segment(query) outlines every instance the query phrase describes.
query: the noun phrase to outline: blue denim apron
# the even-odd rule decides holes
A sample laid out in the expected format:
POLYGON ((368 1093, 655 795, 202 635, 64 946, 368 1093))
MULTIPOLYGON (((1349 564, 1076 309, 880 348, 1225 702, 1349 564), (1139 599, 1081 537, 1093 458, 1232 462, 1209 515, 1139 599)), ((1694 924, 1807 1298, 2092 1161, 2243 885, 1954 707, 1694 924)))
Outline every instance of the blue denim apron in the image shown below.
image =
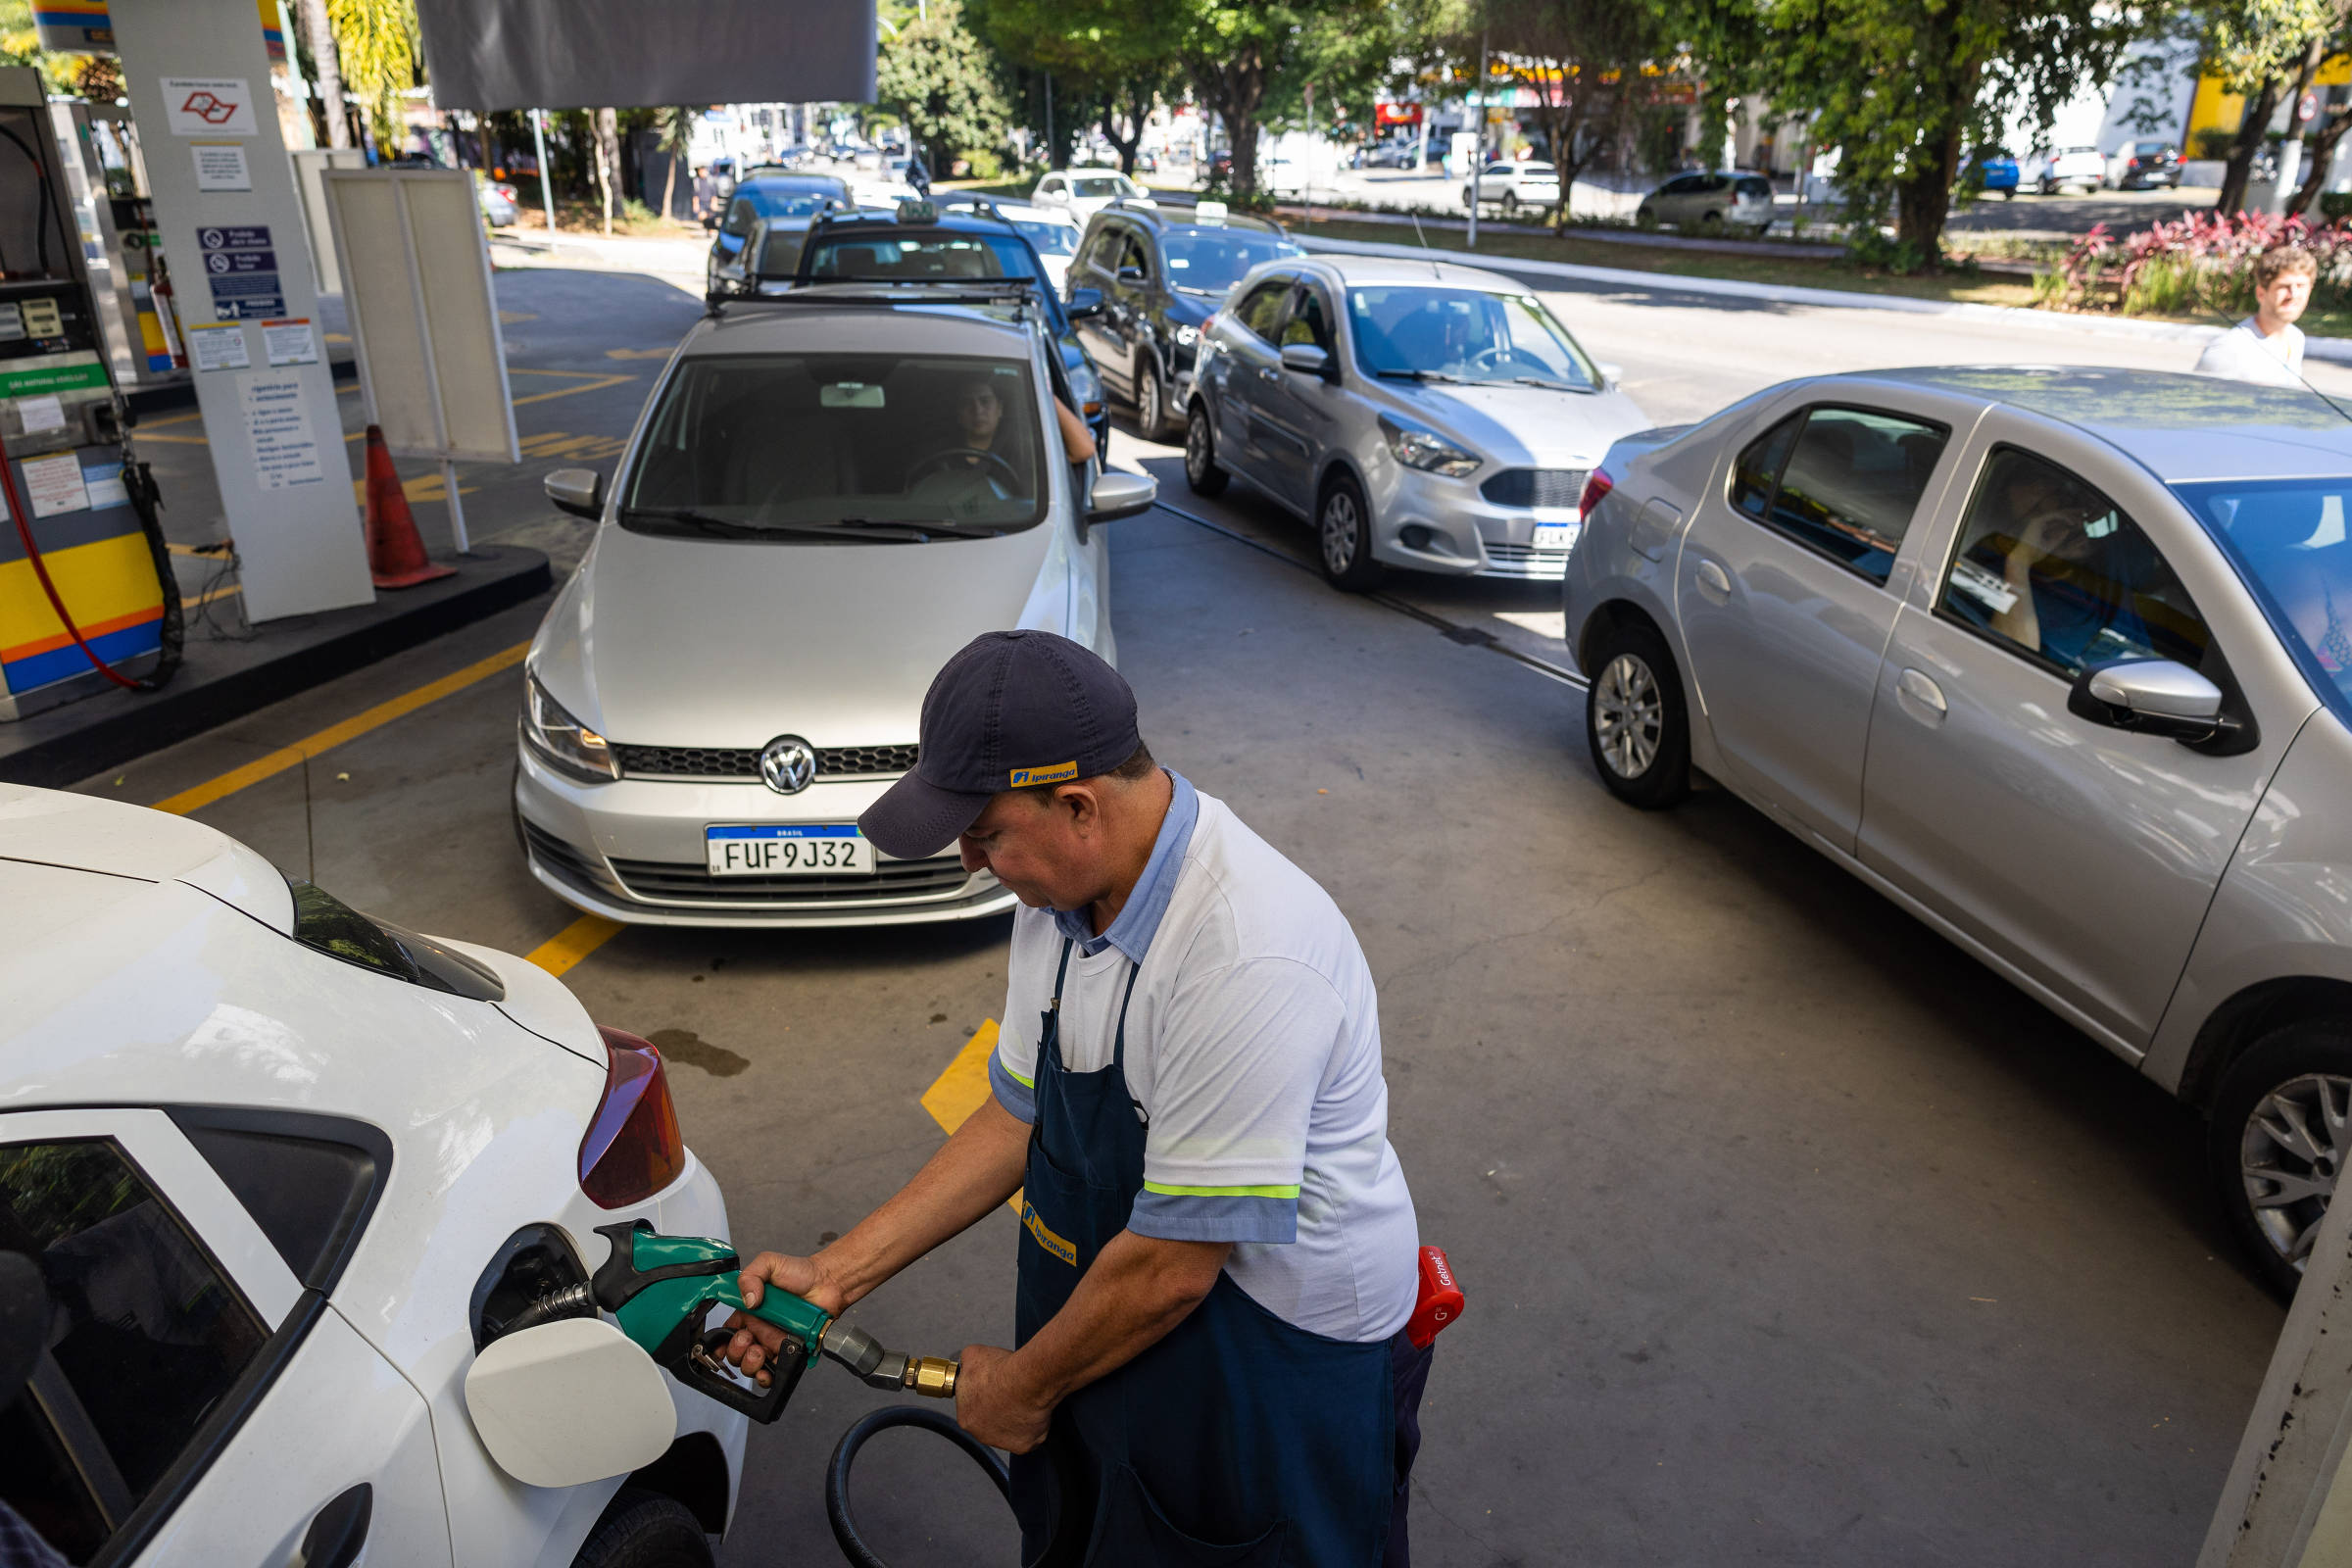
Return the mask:
MULTIPOLYGON (((1294 1326, 1262 1307, 1221 1271, 1212 1291, 1173 1331, 1125 1365, 1069 1396, 1055 1411, 1046 1445, 1011 1461, 1014 1508, 1023 1528, 1022 1560, 1034 1568, 1222 1565, 1226 1568, 1373 1568, 1381 1562, 1398 1479, 1391 1344, 1340 1342, 1294 1326)), ((1016 1345, 1025 1345, 1062 1306, 1102 1247, 1124 1230, 1143 1179, 1148 1122, 1124 1076, 1124 1025, 1138 972, 1131 966, 1108 1068, 1074 1073, 1059 1052, 1059 1002, 1072 945, 1065 941, 1051 1003, 1042 1017, 1034 1084, 1036 1113, 1027 1160, 1016 1298, 1016 1345)))

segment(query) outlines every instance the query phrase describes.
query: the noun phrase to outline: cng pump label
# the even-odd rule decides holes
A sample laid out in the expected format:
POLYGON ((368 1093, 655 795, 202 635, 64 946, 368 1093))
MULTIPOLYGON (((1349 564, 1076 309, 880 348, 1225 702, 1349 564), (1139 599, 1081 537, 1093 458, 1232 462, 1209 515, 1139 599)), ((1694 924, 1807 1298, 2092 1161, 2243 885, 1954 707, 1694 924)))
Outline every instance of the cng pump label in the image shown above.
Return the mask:
POLYGON ((277 263, 268 225, 200 227, 197 233, 217 318, 223 319, 258 319, 285 316, 286 308, 277 263))

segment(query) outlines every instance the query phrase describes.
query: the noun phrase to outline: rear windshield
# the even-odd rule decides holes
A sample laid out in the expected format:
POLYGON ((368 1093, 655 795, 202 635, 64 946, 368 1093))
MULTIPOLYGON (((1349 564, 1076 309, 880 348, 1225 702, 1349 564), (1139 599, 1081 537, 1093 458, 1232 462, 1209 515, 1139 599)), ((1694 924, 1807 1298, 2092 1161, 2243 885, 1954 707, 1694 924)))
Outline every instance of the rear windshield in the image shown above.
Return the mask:
POLYGON ((1767 180, 1758 176, 1744 176, 1735 180, 1734 184, 1735 194, 1742 196, 1772 198, 1773 188, 1767 180))
POLYGON ((1075 253, 1079 230, 1069 224, 1014 220, 1015 225, 1040 255, 1071 256, 1075 253))
POLYGON ((2320 694, 2352 722, 2352 542, 2346 524, 2352 517, 2352 478, 2181 484, 2175 488, 2233 559, 2281 639, 2320 694))
POLYGON ((804 281, 909 281, 1038 276, 1030 250, 1014 232, 904 232, 879 224, 830 228, 807 245, 804 281))
POLYGON ((759 216, 769 218, 810 217, 830 206, 843 205, 847 192, 836 186, 772 186, 759 181, 740 186, 736 194, 751 204, 759 216))
POLYGON ((1171 285, 1182 292, 1202 295, 1221 295, 1250 270, 1264 262, 1300 254, 1299 248, 1283 237, 1269 232, 1219 228, 1170 230, 1163 239, 1171 285))
POLYGON ((2171 143, 2160 141, 2144 141, 2135 144, 2134 152, 2140 156, 2162 156, 2173 152, 2171 143))
POLYGON ((842 354, 706 357, 684 361, 661 393, 636 468, 621 492, 620 525, 640 533, 789 543, 920 543, 933 536, 985 535, 1028 527, 1044 517, 1046 491, 1039 400, 1026 363, 978 357, 842 354))
POLYGON ((1122 176, 1079 176, 1072 179, 1073 192, 1080 198, 1113 198, 1136 194, 1136 188, 1122 176))

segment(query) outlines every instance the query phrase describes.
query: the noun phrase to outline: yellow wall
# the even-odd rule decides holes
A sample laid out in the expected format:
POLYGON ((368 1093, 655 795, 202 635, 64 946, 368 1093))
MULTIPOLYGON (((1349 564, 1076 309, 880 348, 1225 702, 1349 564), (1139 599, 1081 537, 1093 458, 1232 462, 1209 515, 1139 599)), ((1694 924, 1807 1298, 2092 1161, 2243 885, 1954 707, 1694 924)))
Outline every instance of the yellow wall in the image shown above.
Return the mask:
MULTIPOLYGON (((2194 141, 2199 131, 2210 127, 2231 132, 2239 130, 2246 103, 2245 95, 2226 91, 2217 76, 2209 74, 2200 77, 2189 114, 2182 156, 2195 157, 2194 141)), ((2314 79, 2314 89, 2352 83, 2352 55, 2337 55, 2325 62, 2314 79)))

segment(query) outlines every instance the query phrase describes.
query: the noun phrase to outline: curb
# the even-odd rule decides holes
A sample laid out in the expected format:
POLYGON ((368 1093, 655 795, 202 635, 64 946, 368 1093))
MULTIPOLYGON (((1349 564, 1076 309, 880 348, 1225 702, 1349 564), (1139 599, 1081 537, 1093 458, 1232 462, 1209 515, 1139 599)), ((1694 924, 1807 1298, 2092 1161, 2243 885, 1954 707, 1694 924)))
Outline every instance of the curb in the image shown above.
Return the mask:
MULTIPOLYGON (((1663 293, 1682 293, 1838 309, 1861 309, 1956 318, 2045 329, 2203 345, 2221 334, 2223 327, 2057 313, 2039 310, 1701 277, 1482 255, 1462 251, 1363 241, 1341 241, 1295 233, 1292 237, 1306 251, 1423 260, 1431 256, 1510 275, 1529 275, 1663 293)), ((2352 366, 2352 340, 2309 337, 2305 358, 2352 366)))

